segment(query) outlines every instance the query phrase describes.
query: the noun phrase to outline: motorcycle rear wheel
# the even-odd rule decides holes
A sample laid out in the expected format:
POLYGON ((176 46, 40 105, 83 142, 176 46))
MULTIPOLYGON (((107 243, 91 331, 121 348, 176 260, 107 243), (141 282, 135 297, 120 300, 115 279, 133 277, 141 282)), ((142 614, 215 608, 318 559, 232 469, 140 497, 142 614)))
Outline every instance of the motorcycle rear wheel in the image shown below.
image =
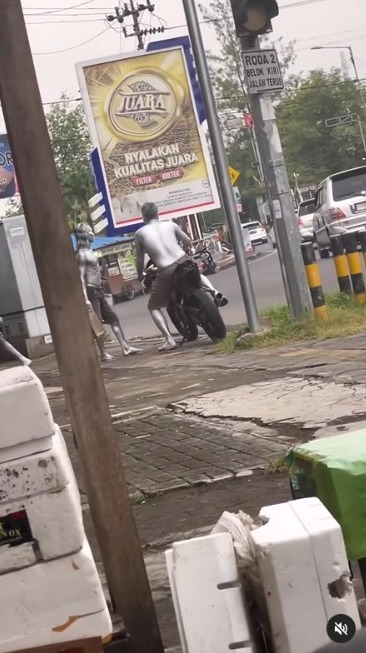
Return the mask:
POLYGON ((216 342, 225 338, 227 333, 225 324, 218 309, 208 294, 203 289, 192 289, 189 294, 189 301, 194 307, 194 308, 199 310, 199 319, 200 325, 210 339, 216 342))
POLYGON ((179 309, 176 305, 172 304, 172 305, 168 307, 167 312, 172 323, 177 330, 183 337, 185 341, 190 342, 195 341, 198 337, 198 328, 196 324, 191 320, 188 317, 183 311, 179 309))

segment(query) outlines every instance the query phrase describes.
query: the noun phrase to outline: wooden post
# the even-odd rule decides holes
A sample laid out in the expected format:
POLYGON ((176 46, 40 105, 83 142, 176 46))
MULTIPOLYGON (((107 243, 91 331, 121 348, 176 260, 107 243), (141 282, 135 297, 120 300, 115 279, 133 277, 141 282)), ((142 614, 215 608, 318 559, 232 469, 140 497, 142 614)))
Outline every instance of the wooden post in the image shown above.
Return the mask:
POLYGON ((109 585, 116 607, 122 618, 131 640, 131 650, 135 653, 162 653, 163 648, 140 545, 130 503, 115 432, 111 419, 101 371, 98 362, 61 194, 28 39, 20 0, 0 0, 0 97, 21 194, 26 219, 67 403, 78 447, 90 507, 109 585))

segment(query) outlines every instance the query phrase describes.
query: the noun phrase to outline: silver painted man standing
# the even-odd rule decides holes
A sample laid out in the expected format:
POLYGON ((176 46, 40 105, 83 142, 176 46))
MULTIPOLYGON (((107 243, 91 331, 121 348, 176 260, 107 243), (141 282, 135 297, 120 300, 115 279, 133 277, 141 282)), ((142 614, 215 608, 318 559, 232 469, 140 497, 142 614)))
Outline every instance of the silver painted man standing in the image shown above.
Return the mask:
POLYGON ((26 366, 30 366, 32 361, 28 358, 24 356, 12 345, 5 339, 3 331, 3 321, 0 316, 0 361, 11 359, 18 360, 21 364, 26 366))
MULTIPOLYGON (((93 310, 101 322, 110 325, 122 349, 123 355, 126 356, 143 351, 131 346, 126 340, 117 315, 109 305, 104 293, 102 277, 100 267, 97 258, 90 248, 94 240, 94 234, 90 226, 85 223, 80 223, 76 228, 75 233, 78 249, 77 257, 83 289, 87 304, 91 306, 93 310)), ((104 346, 103 338, 99 337, 96 342, 100 352, 102 361, 112 360, 114 357, 107 353, 104 346)))
MULTIPOLYGON (((139 280, 143 281, 144 259, 146 253, 157 268, 158 273, 149 298, 148 307, 153 320, 165 339, 158 351, 168 351, 176 348, 176 342, 172 336, 165 316, 161 309, 168 307, 172 290, 174 272, 179 265, 190 257, 182 248, 189 250, 191 243, 190 238, 172 221, 159 221, 158 209, 156 205, 148 202, 142 206, 142 214, 145 225, 137 233, 135 239, 137 259, 137 270, 139 280)), ((207 288, 212 294, 217 304, 223 306, 227 304, 227 299, 217 292, 207 278, 201 276, 202 286, 207 288)))

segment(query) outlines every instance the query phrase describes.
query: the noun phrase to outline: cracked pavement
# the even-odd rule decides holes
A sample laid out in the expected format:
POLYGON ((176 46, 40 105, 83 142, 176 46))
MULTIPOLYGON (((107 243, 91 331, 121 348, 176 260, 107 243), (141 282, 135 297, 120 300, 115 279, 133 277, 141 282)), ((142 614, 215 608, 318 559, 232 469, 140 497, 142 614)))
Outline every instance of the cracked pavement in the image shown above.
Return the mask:
MULTIPOLYGON (((156 351, 157 343, 151 340, 144 343, 145 354, 124 360, 116 347, 112 349, 117 359, 103 366, 103 374, 131 496, 150 495, 236 477, 258 467, 265 467, 269 460, 280 458, 292 442, 308 438, 318 429, 330 428, 331 424, 345 424, 350 421, 356 422, 366 416, 366 337, 360 335, 334 341, 301 343, 285 347, 236 353, 232 355, 219 354, 206 338, 161 356, 156 351)), ((47 388, 56 421, 62 426, 74 467, 83 493, 83 486, 77 456, 54 357, 38 360, 33 367, 47 388)))
MULTIPOLYGON (((217 353, 214 345, 203 339, 165 355, 156 354, 157 342, 145 342, 145 354, 123 360, 117 347, 110 348, 117 359, 102 367, 112 417, 114 421, 131 497, 135 499, 134 511, 165 645, 169 647, 179 643, 165 567, 164 550, 174 541, 209 531, 224 510, 235 511, 240 509, 255 516, 263 505, 290 500, 290 493, 287 474, 266 475, 263 470, 270 460, 278 459, 292 443, 312 437, 318 428, 318 435, 329 435, 366 424, 366 337, 359 336, 320 343, 305 342, 285 347, 223 355, 217 353)), ((100 555, 83 486, 83 481, 55 358, 51 356, 34 362, 33 368, 46 388, 55 420, 62 427, 82 495, 85 528, 102 577, 103 573, 100 555)))
POLYGON ((361 384, 356 386, 318 380, 310 378, 296 378, 287 376, 277 380, 232 388, 231 392, 221 391, 204 395, 200 397, 186 400, 176 405, 186 414, 192 414, 206 418, 230 418, 236 420, 260 420, 261 424, 268 426, 273 425, 288 424, 299 425, 304 429, 315 429, 323 427, 330 422, 364 415, 366 402, 366 385, 361 384))

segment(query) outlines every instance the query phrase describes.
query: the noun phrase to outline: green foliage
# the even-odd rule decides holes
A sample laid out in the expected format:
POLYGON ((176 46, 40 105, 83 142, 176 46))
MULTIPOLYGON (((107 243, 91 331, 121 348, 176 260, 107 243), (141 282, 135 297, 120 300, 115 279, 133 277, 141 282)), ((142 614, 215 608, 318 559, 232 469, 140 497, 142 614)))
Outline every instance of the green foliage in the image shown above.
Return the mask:
MULTIPOLYGON (((223 0, 219 3, 213 1, 200 5, 200 9, 203 20, 212 22, 220 48, 220 56, 208 53, 208 58, 213 85, 219 111, 219 116, 226 142, 229 164, 240 171, 240 177, 237 184, 241 192, 244 205, 244 210, 249 212, 253 219, 257 219, 255 197, 264 194, 265 190, 259 179, 259 172, 255 165, 256 160, 253 148, 253 142, 251 130, 245 128, 230 132, 225 125, 229 113, 250 111, 250 105, 246 90, 240 43, 236 36, 229 0, 223 0)), ((296 80, 288 73, 294 60, 294 44, 284 45, 281 41, 277 41, 277 48, 284 78, 289 89, 296 88, 296 80)))
MULTIPOLYGON (((71 227, 81 220, 88 219, 88 201, 95 193, 95 186, 90 164, 89 156, 92 149, 86 124, 82 104, 72 105, 66 102, 54 104, 47 116, 47 122, 51 140, 62 193, 65 205, 68 220, 71 227)), ((63 95, 61 100, 68 100, 67 96, 63 95)))
MULTIPOLYGON (((325 124, 326 119, 351 113, 362 114, 360 92, 356 84, 340 70, 334 69, 329 73, 319 68, 305 75, 292 75, 291 67, 295 60, 294 43, 286 44, 278 40, 276 44, 285 85, 284 93, 272 94, 290 182, 294 174, 298 175, 299 185, 317 185, 323 178, 336 171, 362 165, 364 155, 359 124, 329 128, 325 124)), ((238 183, 247 209, 251 206, 256 195, 264 194, 264 189, 258 182, 258 171, 251 165, 255 162, 249 129, 229 132, 226 127, 226 120, 229 113, 247 111, 249 107, 239 41, 236 37, 229 0, 218 3, 212 0, 200 6, 202 17, 213 25, 220 48, 220 56, 208 54, 209 64, 222 127, 226 143, 229 163, 241 173, 238 183)), ((270 38, 266 37, 261 39, 265 47, 271 47, 270 38)), ((362 125, 366 134, 366 122, 362 125)))
POLYGON ((365 307, 357 302, 354 296, 337 293, 326 295, 329 318, 328 320, 316 319, 311 315, 302 321, 294 321, 291 317, 287 306, 281 306, 265 310, 262 314, 270 324, 270 328, 256 335, 248 334, 246 330, 241 332, 231 332, 219 346, 219 350, 226 353, 231 353, 238 349, 257 349, 280 345, 303 340, 322 340, 356 334, 366 331, 366 318, 365 307))
MULTIPOLYGON (((61 189, 65 206, 68 221, 71 228, 81 221, 88 220, 89 212, 88 201, 96 192, 94 180, 91 169, 90 154, 92 148, 85 120, 82 104, 75 105, 70 103, 67 95, 63 94, 59 103, 54 104, 46 117, 61 189)), ((5 217, 12 217, 23 213, 22 205, 20 200, 10 199, 7 204, 5 217)))
POLYGON ((15 217, 23 214, 23 209, 21 201, 13 198, 9 199, 6 205, 6 209, 4 215, 5 218, 11 217, 15 217))
POLYGON ((297 172, 300 184, 317 184, 328 175, 337 171, 362 165, 364 155, 359 125, 341 126, 327 128, 324 120, 334 117, 360 112, 360 99, 359 90, 354 82, 345 77, 341 70, 333 69, 329 74, 320 69, 312 71, 300 81, 295 89, 282 99, 277 108, 276 113, 288 171, 290 177, 297 172))

